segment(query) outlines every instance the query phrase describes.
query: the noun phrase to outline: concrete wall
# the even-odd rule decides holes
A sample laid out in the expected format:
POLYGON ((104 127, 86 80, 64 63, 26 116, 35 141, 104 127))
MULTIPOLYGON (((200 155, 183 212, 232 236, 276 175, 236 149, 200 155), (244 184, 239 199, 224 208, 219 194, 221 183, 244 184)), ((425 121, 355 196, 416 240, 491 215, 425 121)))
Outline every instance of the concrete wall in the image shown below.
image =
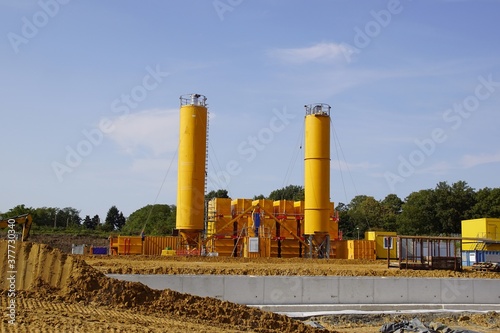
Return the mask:
POLYGON ((353 277, 273 276, 239 276, 217 275, 128 275, 110 274, 107 276, 122 280, 140 282, 154 289, 168 289, 201 296, 206 296, 247 305, 269 305, 278 304, 282 305, 305 304, 500 304, 500 279, 418 278, 353 277))

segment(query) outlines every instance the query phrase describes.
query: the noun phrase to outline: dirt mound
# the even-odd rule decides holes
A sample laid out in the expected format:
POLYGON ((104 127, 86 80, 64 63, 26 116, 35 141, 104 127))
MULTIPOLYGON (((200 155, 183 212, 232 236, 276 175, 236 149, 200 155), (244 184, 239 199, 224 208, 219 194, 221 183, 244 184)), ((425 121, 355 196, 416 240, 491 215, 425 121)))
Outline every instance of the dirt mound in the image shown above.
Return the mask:
MULTIPOLYGON (((192 321, 205 323, 214 327, 229 326, 240 331, 267 332, 322 332, 320 330, 307 326, 300 322, 287 317, 236 304, 215 299, 189 295, 167 290, 163 291, 153 290, 139 283, 119 281, 107 277, 75 256, 65 254, 44 244, 18 242, 15 249, 17 274, 16 279, 16 289, 24 292, 19 293, 19 297, 36 298, 57 302, 62 301, 94 306, 123 309, 132 309, 143 314, 160 315, 182 318, 192 321)), ((8 261, 4 260, 2 267, 2 288, 5 292, 9 288, 7 278, 10 270, 8 261)), ((6 241, 0 241, 0 257, 7 258, 9 249, 6 241)))

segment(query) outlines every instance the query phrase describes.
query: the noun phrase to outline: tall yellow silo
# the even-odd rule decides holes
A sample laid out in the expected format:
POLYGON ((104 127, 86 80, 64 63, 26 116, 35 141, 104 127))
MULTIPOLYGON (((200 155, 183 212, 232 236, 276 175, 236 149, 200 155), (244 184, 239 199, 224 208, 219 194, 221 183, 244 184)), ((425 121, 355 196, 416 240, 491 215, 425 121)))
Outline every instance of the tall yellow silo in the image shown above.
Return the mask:
POLYGON ((309 245, 309 255, 312 256, 314 247, 317 257, 329 257, 330 247, 329 225, 330 219, 330 106, 326 104, 312 104, 306 106, 304 148, 305 146, 304 159, 304 172, 305 176, 304 185, 305 194, 304 207, 304 232, 307 237, 309 245))
POLYGON ((176 227, 189 245, 191 247, 197 246, 201 231, 204 230, 204 201, 206 169, 207 125, 208 111, 207 113, 206 97, 198 94, 189 94, 180 97, 180 123, 179 134, 178 167, 177 205, 176 220, 176 227))

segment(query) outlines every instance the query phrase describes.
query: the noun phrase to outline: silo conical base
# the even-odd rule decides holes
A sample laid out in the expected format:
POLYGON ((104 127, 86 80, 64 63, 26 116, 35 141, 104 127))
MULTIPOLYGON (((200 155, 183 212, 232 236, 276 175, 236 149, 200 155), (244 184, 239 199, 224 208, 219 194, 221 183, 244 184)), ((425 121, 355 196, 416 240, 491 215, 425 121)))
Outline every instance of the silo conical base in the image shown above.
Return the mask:
POLYGON ((322 258, 329 259, 330 255, 330 237, 329 233, 316 233, 313 235, 308 235, 307 240, 309 250, 308 255, 309 258, 322 258))
POLYGON ((200 244, 200 239, 201 231, 185 230, 180 230, 179 234, 183 237, 185 244, 186 245, 187 245, 189 250, 198 249, 200 244))

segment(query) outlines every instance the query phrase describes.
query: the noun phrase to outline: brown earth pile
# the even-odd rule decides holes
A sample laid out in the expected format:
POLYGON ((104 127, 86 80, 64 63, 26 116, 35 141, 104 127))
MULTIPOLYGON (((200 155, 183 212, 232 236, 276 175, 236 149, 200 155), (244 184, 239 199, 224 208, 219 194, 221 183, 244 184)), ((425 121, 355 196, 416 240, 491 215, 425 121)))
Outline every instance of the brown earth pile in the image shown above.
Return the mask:
MULTIPOLYGON (((79 306, 120 310, 135 312, 145 316, 162 316, 192 323, 202 324, 212 328, 229 329, 231 331, 268 332, 323 332, 291 318, 220 300, 183 294, 169 290, 161 291, 151 289, 139 283, 119 281, 106 276, 75 256, 69 255, 43 244, 16 242, 16 275, 17 302, 28 302, 33 299, 42 300, 51 304, 78 304, 79 306)), ((9 268, 7 262, 8 245, 6 241, 0 241, 0 255, 2 259, 2 303, 7 305, 8 275, 9 268)), ((1 325, 7 325, 5 318, 1 325)), ((19 312, 23 311, 21 305, 19 312)))

